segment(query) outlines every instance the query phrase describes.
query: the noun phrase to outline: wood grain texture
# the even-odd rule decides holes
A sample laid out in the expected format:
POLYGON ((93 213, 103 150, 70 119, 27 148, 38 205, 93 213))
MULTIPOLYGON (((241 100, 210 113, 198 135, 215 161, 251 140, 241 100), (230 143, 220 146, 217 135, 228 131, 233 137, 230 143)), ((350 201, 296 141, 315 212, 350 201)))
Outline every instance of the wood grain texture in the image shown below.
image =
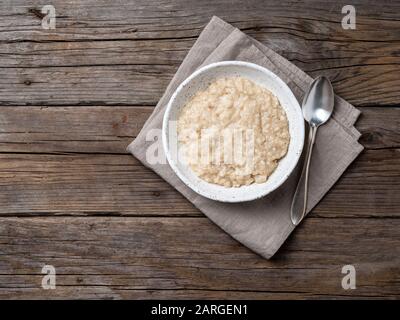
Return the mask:
MULTIPOLYGON (((189 35, 195 37, 197 32, 212 15, 218 15, 231 22, 236 21, 242 28, 247 23, 264 21, 269 24, 271 28, 289 28, 297 22, 304 24, 304 31, 311 32, 313 20, 319 27, 325 22, 335 31, 336 24, 340 23, 343 16, 341 12, 343 5, 332 0, 324 1, 317 0, 297 1, 284 1, 275 0, 263 1, 251 0, 244 3, 234 0, 210 1, 158 0, 154 1, 138 0, 132 1, 120 0, 111 2, 107 0, 71 0, 67 2, 60 0, 52 1, 58 17, 57 26, 58 31, 42 29, 40 24, 42 17, 37 14, 43 4, 40 0, 3 0, 2 5, 2 14, 1 27, 13 26, 13 29, 3 33, 0 39, 5 41, 28 40, 34 38, 44 41, 81 40, 149 39, 166 38, 179 39, 189 35)), ((359 28, 366 32, 360 39, 364 40, 389 41, 396 37, 389 32, 394 30, 399 19, 398 10, 400 5, 397 1, 386 0, 378 2, 369 0, 356 0, 351 3, 357 8, 359 28), (389 26, 389 30, 369 28, 366 26, 378 25, 389 26)), ((326 27, 318 31, 328 33, 329 29, 326 27)), ((346 37, 344 32, 341 36, 346 37)), ((315 38, 320 39, 316 34, 315 38)))
POLYGON ((325 219, 309 218, 291 237, 276 257, 270 261, 260 258, 222 232, 208 220, 203 218, 178 219, 174 218, 42 218, 0 218, 0 238, 2 258, 0 262, 0 297, 5 298, 10 296, 44 298, 61 298, 72 294, 76 298, 163 298, 179 297, 190 298, 234 298, 251 296, 255 298, 300 298, 353 297, 371 298, 376 297, 397 298, 400 287, 399 275, 400 255, 399 219, 377 220, 343 219, 330 219, 328 225, 325 219), (341 266, 351 263, 357 267, 357 290, 344 291, 341 286, 341 266), (41 269, 44 264, 55 265, 57 276, 57 290, 41 290, 41 269))
POLYGON ((106 107, 102 106, 82 107, 4 107, 0 109, 0 152, 57 153, 127 153, 126 147, 140 131, 153 110, 153 107, 106 107))
MULTIPOLYGON (((14 154, 0 154, 0 215, 5 216, 16 215, 20 216, 39 215, 124 215, 147 216, 197 216, 202 214, 184 199, 181 195, 162 179, 141 164, 130 155, 84 154, 54 155, 14 154)), ((353 163, 335 186, 313 212, 314 215, 329 217, 400 217, 400 200, 397 196, 400 191, 400 149, 367 150, 353 163)))
MULTIPOLYGON (((126 153, 126 147, 137 135, 152 112, 154 107, 122 107, 114 106, 66 107, 6 107, 0 108, 0 153, 105 153, 126 153)), ((361 142, 366 149, 400 148, 400 108, 363 107, 361 116, 356 125, 357 129, 362 133, 361 142)))
POLYGON ((336 92, 355 105, 398 105, 396 90, 399 86, 400 59, 399 5, 396 1, 376 4, 366 1, 356 2, 357 14, 357 30, 343 30, 341 26, 341 5, 335 2, 308 1, 304 2, 260 1, 247 1, 245 5, 240 1, 137 1, 71 1, 67 3, 60 0, 53 2, 58 16, 56 30, 42 30, 40 18, 34 12, 42 7, 38 1, 6 1, 0 26, 0 42, 2 46, 0 65, 7 70, 0 81, 0 104, 5 105, 104 105, 108 104, 127 105, 155 105, 185 55, 204 26, 215 13, 285 56, 311 75, 326 74, 333 81, 336 92))

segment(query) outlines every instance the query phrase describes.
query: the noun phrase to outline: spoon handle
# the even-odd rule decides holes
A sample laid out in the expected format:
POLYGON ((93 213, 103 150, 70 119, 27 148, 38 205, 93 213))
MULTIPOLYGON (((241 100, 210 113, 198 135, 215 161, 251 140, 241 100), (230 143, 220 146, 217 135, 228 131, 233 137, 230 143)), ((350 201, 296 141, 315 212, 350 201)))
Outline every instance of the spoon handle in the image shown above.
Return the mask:
POLYGON ((298 225, 303 218, 306 212, 307 206, 308 188, 309 166, 310 168, 311 157, 317 131, 317 126, 310 126, 309 137, 306 154, 301 175, 297 185, 296 191, 293 198, 291 209, 291 220, 294 225, 298 225))

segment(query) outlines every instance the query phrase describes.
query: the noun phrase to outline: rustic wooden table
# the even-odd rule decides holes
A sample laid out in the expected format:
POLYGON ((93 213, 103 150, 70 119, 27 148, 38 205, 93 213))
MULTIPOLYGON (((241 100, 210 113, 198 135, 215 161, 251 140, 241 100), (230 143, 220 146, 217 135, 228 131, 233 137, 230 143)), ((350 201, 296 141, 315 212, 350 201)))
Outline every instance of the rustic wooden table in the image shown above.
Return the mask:
POLYGON ((293 298, 350 298, 400 297, 400 98, 400 1, 351 1, 357 11, 356 30, 344 30, 341 25, 343 3, 320 1, 245 1, 233 0, 205 1, 51 0, 56 12, 56 29, 45 30, 41 27, 43 1, 5 0, 0 6, 0 258, 0 298, 232 298, 236 299, 293 298), (357 124, 365 150, 271 261, 264 260, 228 236, 206 218, 169 185, 126 152, 125 148, 139 131, 191 46, 212 15, 217 15, 276 50, 313 76, 323 74, 329 76, 337 93, 361 109, 362 115, 357 124), (356 290, 344 290, 341 285, 343 265, 352 264, 356 269, 356 290), (56 268, 56 290, 42 289, 42 268, 46 264, 56 268))

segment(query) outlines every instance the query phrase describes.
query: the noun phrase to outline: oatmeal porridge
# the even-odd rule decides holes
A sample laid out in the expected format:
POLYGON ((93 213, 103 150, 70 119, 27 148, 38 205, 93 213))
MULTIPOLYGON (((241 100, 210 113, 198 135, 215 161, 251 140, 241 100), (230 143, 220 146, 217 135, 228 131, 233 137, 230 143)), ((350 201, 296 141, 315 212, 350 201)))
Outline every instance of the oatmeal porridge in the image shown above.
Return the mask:
POLYGON ((205 90, 197 92, 187 103, 183 108, 178 118, 177 130, 179 148, 184 159, 197 176, 208 182, 228 187, 235 187, 265 182, 276 168, 280 159, 286 155, 290 139, 288 124, 286 114, 279 101, 270 91, 243 77, 229 77, 218 79, 209 85, 205 90))

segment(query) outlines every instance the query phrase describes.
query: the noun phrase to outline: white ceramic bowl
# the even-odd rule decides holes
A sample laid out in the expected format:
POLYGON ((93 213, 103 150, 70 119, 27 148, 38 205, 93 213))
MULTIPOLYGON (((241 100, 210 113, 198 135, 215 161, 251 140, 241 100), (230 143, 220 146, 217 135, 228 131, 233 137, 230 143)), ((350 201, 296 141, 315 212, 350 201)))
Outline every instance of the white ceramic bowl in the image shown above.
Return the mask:
POLYGON ((265 196, 283 184, 295 167, 302 152, 304 141, 304 122, 302 112, 297 100, 287 85, 274 73, 258 65, 246 62, 234 61, 225 61, 207 65, 199 69, 181 83, 172 96, 167 106, 163 121, 162 136, 164 151, 171 168, 186 185, 199 194, 207 198, 224 202, 242 202, 256 199, 265 196), (173 154, 177 145, 177 136, 176 127, 169 120, 176 121, 181 110, 189 99, 198 91, 204 89, 218 77, 240 76, 247 78, 271 91, 279 100, 286 113, 289 125, 290 142, 286 156, 280 160, 278 166, 265 183, 259 184, 255 183, 247 186, 229 188, 207 182, 198 177, 183 161, 179 161, 173 154))

